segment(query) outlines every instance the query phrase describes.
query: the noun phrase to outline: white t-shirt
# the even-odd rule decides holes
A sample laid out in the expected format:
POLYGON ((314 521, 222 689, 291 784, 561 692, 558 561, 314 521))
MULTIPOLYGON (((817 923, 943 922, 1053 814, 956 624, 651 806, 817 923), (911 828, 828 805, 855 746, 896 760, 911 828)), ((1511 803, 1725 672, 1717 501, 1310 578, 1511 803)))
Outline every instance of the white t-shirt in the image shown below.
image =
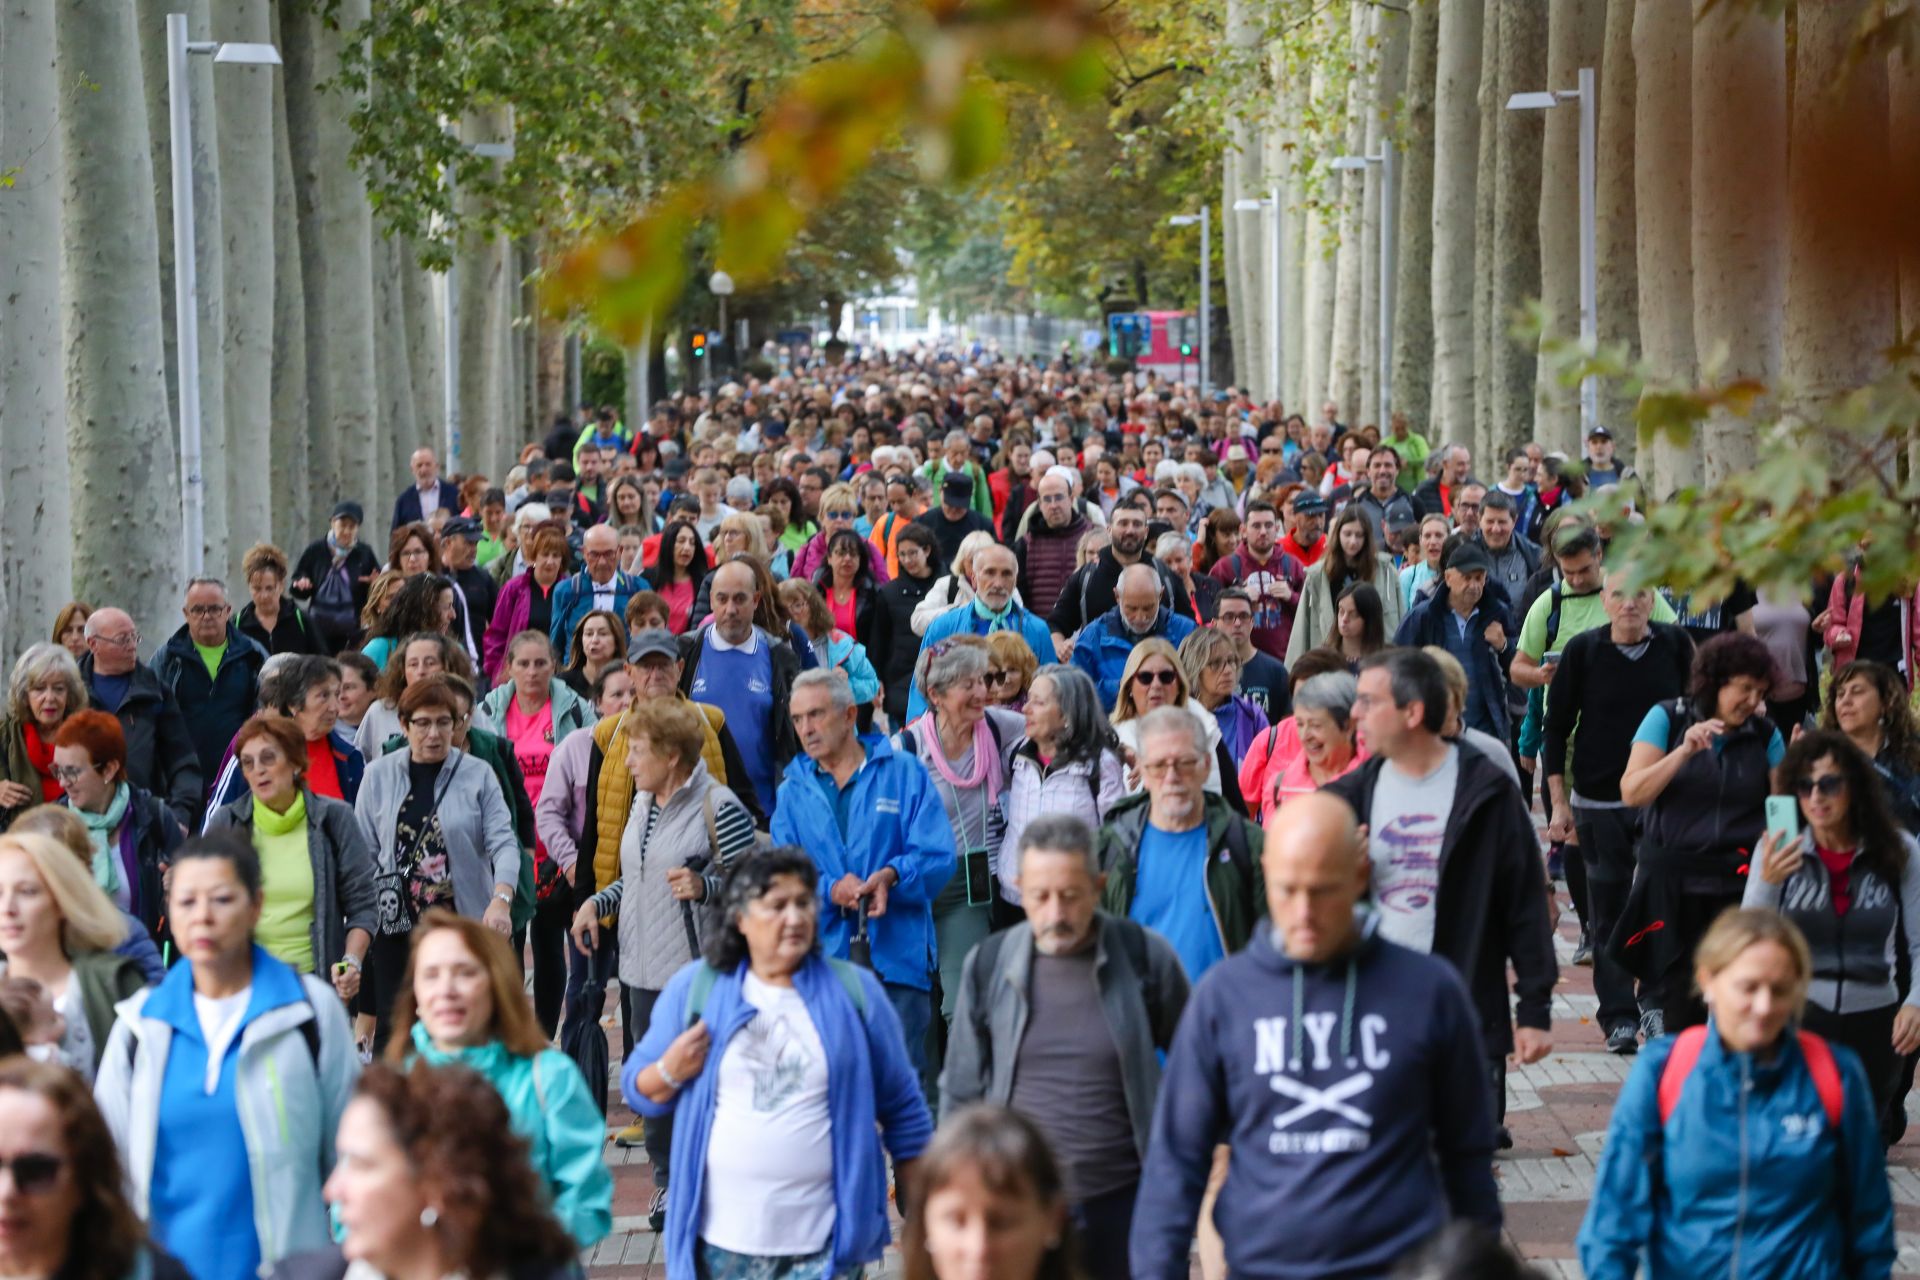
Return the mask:
POLYGON ((216 1092, 222 1063, 228 1047, 238 1032, 251 995, 250 985, 230 996, 215 998, 195 994, 194 1003, 203 1039, 207 1046, 207 1066, 204 1086, 206 1094, 210 1096, 216 1092))
POLYGON ((1449 745, 1442 763, 1424 777, 1413 777, 1389 760, 1381 767, 1368 816, 1373 895, 1380 917, 1380 933, 1389 940, 1427 954, 1432 951, 1439 875, 1439 857, 1459 775, 1459 748, 1449 745))
POLYGON ((700 1238, 721 1249, 754 1256, 793 1256, 817 1253, 830 1243, 835 1217, 827 1064, 823 1043, 797 990, 767 985, 749 973, 744 980, 743 997, 760 1012, 729 1041, 718 1065, 717 1101, 706 1161, 700 1238))

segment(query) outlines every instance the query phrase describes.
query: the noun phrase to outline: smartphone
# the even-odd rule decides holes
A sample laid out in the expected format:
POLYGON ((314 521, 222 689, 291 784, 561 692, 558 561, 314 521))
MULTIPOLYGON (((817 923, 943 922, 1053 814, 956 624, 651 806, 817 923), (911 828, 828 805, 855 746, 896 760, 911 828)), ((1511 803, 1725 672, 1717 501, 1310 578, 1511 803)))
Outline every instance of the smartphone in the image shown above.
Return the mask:
POLYGON ((1546 665, 1557 664, 1562 658, 1563 651, 1552 651, 1544 654, 1541 661, 1541 665, 1546 665))
POLYGON ((971 850, 964 855, 963 863, 966 877, 967 905, 972 906, 988 905, 991 901, 991 875, 987 850, 971 850))
POLYGON ((1800 817, 1797 800, 1791 795, 1769 795, 1765 801, 1766 830, 1771 834, 1776 833, 1789 839, 1796 838, 1800 832, 1800 817))

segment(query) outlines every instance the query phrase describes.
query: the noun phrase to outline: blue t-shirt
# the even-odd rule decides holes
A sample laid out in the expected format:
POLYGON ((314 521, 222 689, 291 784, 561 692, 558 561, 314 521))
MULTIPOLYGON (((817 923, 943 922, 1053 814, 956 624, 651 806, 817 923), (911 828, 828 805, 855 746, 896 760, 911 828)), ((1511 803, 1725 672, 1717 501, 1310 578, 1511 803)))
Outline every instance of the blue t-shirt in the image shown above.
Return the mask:
POLYGON ((91 698, 99 708, 116 715, 130 690, 132 673, 117 675, 105 675, 96 670, 93 674, 90 689, 91 698))
POLYGON ((1148 823, 1141 842, 1130 919, 1161 934, 1176 951, 1191 981, 1197 981, 1203 973, 1226 956, 1212 911, 1205 881, 1208 858, 1206 825, 1175 834, 1148 823))
POLYGON ((720 649, 710 642, 704 646, 689 694, 694 700, 721 708, 764 813, 772 813, 777 779, 767 730, 772 707, 772 669, 770 644, 764 634, 757 635, 755 649, 751 654, 735 649, 720 649))
MULTIPOLYGON (((1672 734, 1670 717, 1665 705, 1656 705, 1647 712, 1633 738, 1633 742, 1656 746, 1663 752, 1670 750, 1672 734)), ((1767 757, 1769 768, 1777 768, 1784 757, 1785 743, 1776 725, 1768 744, 1767 757)), ((1716 738, 1714 744, 1716 753, 1721 750, 1723 740, 1716 738)))

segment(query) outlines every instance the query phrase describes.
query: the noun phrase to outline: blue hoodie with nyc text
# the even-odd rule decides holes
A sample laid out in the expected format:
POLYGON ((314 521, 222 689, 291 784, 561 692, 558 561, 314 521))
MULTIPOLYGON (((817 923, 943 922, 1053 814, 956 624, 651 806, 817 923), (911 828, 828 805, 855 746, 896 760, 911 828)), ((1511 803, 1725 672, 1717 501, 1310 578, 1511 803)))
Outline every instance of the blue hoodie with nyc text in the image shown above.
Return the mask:
POLYGON ((1322 965, 1295 963, 1279 948, 1271 925, 1260 928, 1244 951, 1218 964, 1196 985, 1170 1050, 1141 1181, 1156 1192, 1139 1198, 1130 1241, 1131 1271, 1136 1280, 1186 1280, 1195 1221, 1217 1144, 1231 1146, 1230 1168, 1213 1213, 1235 1280, 1355 1280, 1385 1276, 1402 1257, 1458 1217, 1498 1229, 1503 1221, 1491 1165, 1496 1136, 1478 1020, 1462 983, 1448 964, 1377 937, 1375 916, 1358 911, 1360 940, 1348 954, 1322 965))

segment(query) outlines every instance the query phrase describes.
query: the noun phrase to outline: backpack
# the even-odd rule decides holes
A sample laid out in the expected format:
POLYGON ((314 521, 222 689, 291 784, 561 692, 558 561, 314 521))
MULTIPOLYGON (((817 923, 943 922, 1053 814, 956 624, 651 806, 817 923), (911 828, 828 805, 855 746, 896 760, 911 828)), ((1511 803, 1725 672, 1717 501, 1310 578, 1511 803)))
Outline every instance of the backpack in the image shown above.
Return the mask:
MULTIPOLYGON (((1797 1036, 1804 1059, 1830 1127, 1837 1129, 1841 1125, 1844 1106, 1843 1080, 1828 1042, 1815 1033, 1799 1029, 1797 1036)), ((1707 1028, 1703 1025, 1686 1028, 1677 1035, 1673 1049, 1661 1072, 1657 1093, 1660 1120, 1663 1127, 1667 1124, 1705 1044, 1707 1028)))
POLYGON ((316 589, 309 606, 317 627, 326 635, 351 637, 358 634, 359 620, 350 573, 346 559, 342 560, 327 570, 316 589))
MULTIPOLYGON (((715 982, 721 972, 703 959, 691 982, 686 1004, 684 1026, 689 1029, 701 1017, 715 982)), ((859 980, 857 967, 849 962, 826 956, 828 964, 851 1000, 859 1017, 864 1021, 867 1013, 867 999, 865 991, 859 980)))
MULTIPOLYGON (((303 1002, 307 1005, 312 1016, 298 1026, 317 1075, 319 1070, 320 1045, 318 1027, 318 1013, 302 983, 303 1002)), ((130 1075, 137 1061, 142 1038, 130 1032, 128 1039, 128 1063, 130 1075)))

